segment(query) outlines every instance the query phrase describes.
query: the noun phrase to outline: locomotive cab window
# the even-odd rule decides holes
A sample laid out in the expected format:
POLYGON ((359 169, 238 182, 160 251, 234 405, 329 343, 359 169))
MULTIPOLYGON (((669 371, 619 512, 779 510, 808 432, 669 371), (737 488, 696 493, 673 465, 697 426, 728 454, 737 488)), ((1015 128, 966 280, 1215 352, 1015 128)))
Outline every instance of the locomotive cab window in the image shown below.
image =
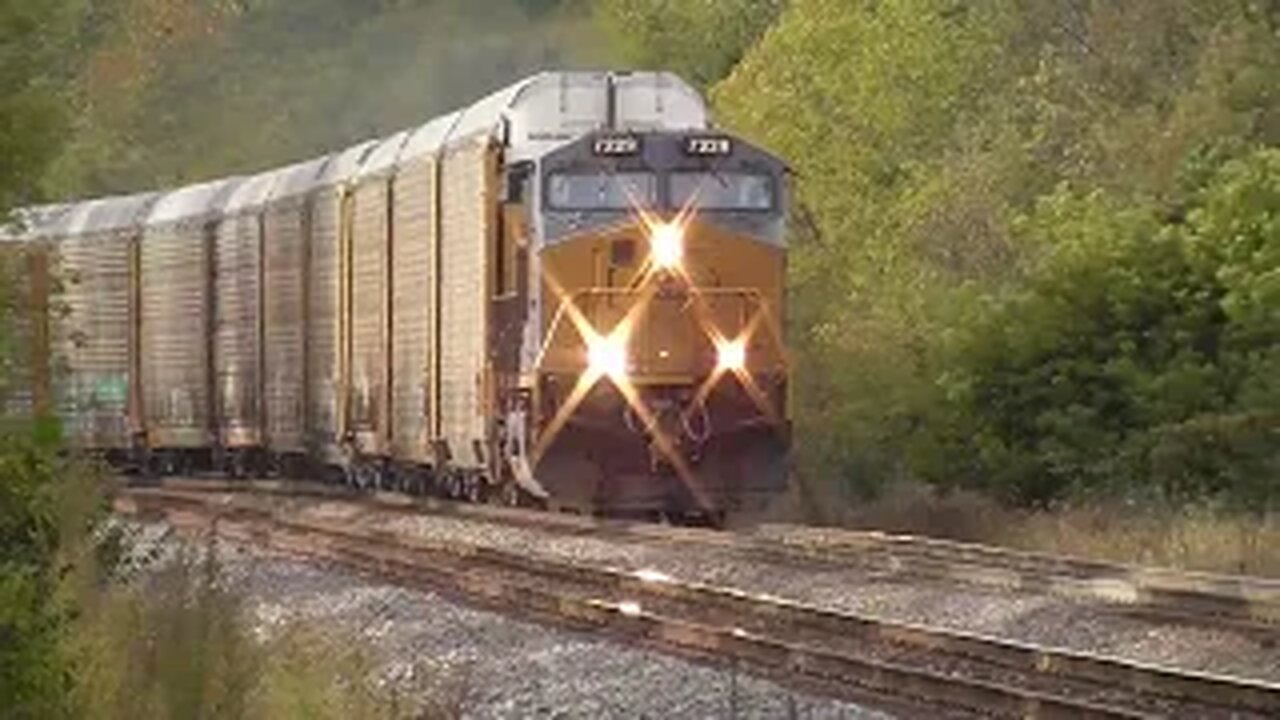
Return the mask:
POLYGON ((774 208, 775 185, 772 176, 766 174, 742 172, 674 172, 670 179, 671 201, 675 207, 684 207, 692 202, 696 207, 706 210, 737 210, 768 211, 774 208))
POLYGON ((557 172, 550 175, 547 192, 548 202, 551 208, 559 210, 626 210, 637 204, 643 207, 649 207, 655 204, 657 199, 657 180, 655 174, 643 172, 624 172, 616 173, 594 172, 557 172))

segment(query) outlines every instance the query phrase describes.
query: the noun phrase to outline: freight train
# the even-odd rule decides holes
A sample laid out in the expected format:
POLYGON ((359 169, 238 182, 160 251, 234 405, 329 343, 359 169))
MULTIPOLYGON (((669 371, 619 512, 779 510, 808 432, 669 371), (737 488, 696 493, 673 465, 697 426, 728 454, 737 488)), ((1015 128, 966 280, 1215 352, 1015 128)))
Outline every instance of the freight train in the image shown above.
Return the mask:
POLYGON ((74 444, 152 476, 214 470, 234 475, 329 470, 342 482, 506 503, 528 502, 587 512, 714 517, 775 498, 786 487, 789 426, 784 319, 786 167, 777 157, 711 124, 703 97, 676 76, 661 72, 559 72, 538 74, 419 127, 281 169, 160 192, 29 209, 7 245, 27 254, 33 288, 62 286, 55 299, 30 301, 55 316, 41 336, 60 370, 36 373, 52 386, 28 399, 50 404, 74 444))

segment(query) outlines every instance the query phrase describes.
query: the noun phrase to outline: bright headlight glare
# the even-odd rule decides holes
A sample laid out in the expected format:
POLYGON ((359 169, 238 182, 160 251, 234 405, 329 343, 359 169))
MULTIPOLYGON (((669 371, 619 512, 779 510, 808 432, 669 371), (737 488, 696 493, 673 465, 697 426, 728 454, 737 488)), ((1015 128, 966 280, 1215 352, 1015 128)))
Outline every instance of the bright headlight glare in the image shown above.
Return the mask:
POLYGON ((627 352, 625 338, 614 336, 610 336, 591 341, 588 347, 588 359, 589 369, 593 374, 607 376, 614 378, 624 378, 627 373, 627 352))
POLYGON ((684 247, 684 229, 676 223, 661 223, 652 228, 650 237, 652 258, 655 266, 661 269, 673 269, 679 267, 683 259, 684 247))
POLYGON ((740 371, 746 368, 746 342, 740 339, 718 343, 717 350, 719 369, 727 371, 740 371))

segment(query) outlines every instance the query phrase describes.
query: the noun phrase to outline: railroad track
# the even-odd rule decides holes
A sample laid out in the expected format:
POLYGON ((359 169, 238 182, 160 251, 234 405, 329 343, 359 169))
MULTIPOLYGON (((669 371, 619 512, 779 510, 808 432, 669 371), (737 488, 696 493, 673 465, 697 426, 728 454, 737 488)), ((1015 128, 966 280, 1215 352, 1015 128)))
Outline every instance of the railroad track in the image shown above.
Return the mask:
POLYGON ((664 651, 719 662, 733 662, 792 686, 932 717, 1136 718, 1144 717, 1264 718, 1280 716, 1280 685, 1162 668, 1108 658, 823 610, 788 601, 664 577, 539 558, 493 549, 432 542, 348 523, 302 518, 246 497, 169 489, 130 489, 116 499, 118 511, 141 516, 162 515, 181 528, 212 528, 221 536, 301 556, 338 563, 404 583, 428 585, 501 610, 582 629, 613 633, 664 651))
MULTIPOLYGON (((907 583, 940 582, 1092 600, 1116 611, 1167 621, 1220 628, 1247 633, 1267 643, 1280 642, 1280 580, 1142 567, 905 535, 779 525, 765 526, 749 533, 735 533, 459 503, 394 495, 360 494, 338 486, 282 481, 257 481, 246 486, 256 491, 291 496, 339 497, 393 510, 422 511, 573 536, 598 537, 619 543, 681 543, 717 547, 757 561, 862 568, 882 579, 907 583)), ((201 480, 166 481, 166 487, 199 492, 243 491, 247 484, 201 480)))

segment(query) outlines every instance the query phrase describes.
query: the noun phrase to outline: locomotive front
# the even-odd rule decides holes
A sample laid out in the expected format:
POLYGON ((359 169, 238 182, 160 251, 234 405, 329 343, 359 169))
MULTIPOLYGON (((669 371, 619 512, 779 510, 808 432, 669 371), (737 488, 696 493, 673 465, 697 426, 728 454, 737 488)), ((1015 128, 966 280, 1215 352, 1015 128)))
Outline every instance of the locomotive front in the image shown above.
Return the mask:
POLYGON ((527 343, 524 424, 530 431, 520 442, 531 479, 559 503, 588 510, 720 518, 728 511, 758 507, 785 488, 789 430, 783 326, 785 257, 785 167, 776 158, 738 138, 719 132, 592 133, 548 154, 528 170, 541 242, 533 260, 541 282, 537 342, 527 343))

